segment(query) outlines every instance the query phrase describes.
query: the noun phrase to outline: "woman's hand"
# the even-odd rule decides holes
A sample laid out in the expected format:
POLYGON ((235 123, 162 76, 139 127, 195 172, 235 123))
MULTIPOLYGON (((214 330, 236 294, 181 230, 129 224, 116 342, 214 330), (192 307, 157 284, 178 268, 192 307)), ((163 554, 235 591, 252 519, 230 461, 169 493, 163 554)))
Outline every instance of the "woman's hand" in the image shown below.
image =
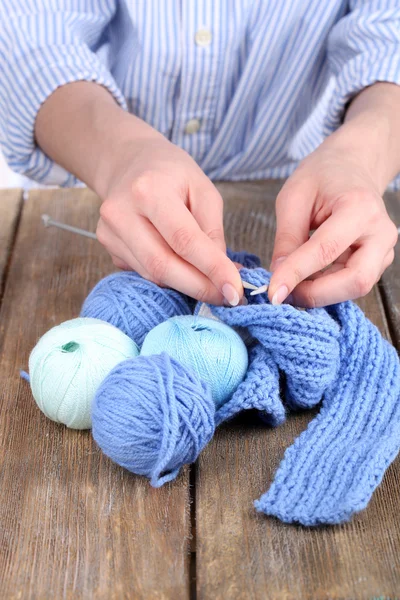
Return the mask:
POLYGON ((394 259, 394 247, 398 237, 397 228, 388 215, 381 195, 396 170, 390 171, 389 152, 385 153, 385 141, 390 139, 390 126, 379 128, 379 112, 375 124, 371 118, 365 119, 361 111, 361 118, 356 116, 330 137, 312 154, 307 157, 283 186, 276 203, 277 229, 271 268, 273 272, 269 289, 269 297, 273 304, 281 304, 285 299, 294 305, 310 307, 323 306, 362 296, 368 293, 394 259))
POLYGON ((232 305, 238 304, 243 291, 238 270, 226 255, 223 226, 223 203, 219 192, 188 154, 168 141, 163 136, 141 120, 118 107, 108 92, 99 85, 88 82, 76 82, 57 89, 45 102, 38 113, 35 132, 38 143, 47 154, 97 192, 103 201, 97 231, 98 239, 109 251, 116 266, 137 271, 143 276, 161 285, 174 288, 199 300, 220 304, 225 301, 232 305))
POLYGON ((161 285, 177 289, 197 299, 219 304, 225 301, 233 305, 237 304, 243 292, 239 274, 233 263, 227 258, 223 227, 223 201, 218 191, 188 154, 168 141, 161 135, 137 119, 132 125, 132 139, 126 139, 126 133, 120 137, 121 141, 115 149, 103 193, 104 201, 100 210, 101 217, 98 224, 97 237, 110 253, 116 266, 133 269, 145 277, 161 285))

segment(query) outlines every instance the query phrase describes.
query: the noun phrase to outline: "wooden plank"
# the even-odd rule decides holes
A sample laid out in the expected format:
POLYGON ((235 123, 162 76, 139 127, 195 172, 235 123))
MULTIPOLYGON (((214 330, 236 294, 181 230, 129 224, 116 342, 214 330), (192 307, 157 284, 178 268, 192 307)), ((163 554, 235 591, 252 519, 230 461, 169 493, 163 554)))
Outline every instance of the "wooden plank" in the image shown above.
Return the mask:
MULTIPOLYGON (((199 600, 212 598, 256 600, 292 600, 394 598, 400 594, 399 529, 400 497, 398 492, 400 481, 400 462, 396 459, 367 509, 345 525, 315 529, 283 524, 277 520, 256 513, 252 504, 269 486, 286 449, 306 426, 315 413, 306 413, 289 418, 285 424, 272 431, 248 414, 220 428, 212 442, 199 457, 196 478, 196 538, 197 596, 199 600)), ((224 184, 219 187, 225 199, 227 241, 234 249, 246 249, 260 255, 268 268, 274 236, 273 200, 279 188, 278 182, 264 182, 239 185, 224 184)), ((387 325, 378 290, 374 289, 360 304, 370 318, 388 335, 387 325)))
POLYGON ((18 220, 22 205, 22 190, 18 189, 5 189, 0 191, 0 298, 2 296, 7 267, 10 257, 18 220))
POLYGON ((46 213, 59 220, 94 231, 98 216, 99 201, 87 190, 49 190, 32 192, 24 208, 0 316, 3 347, 0 365, 0 488, 2 493, 0 507, 0 575, 2 600, 14 598, 43 600, 56 598, 137 599, 186 599, 189 594, 189 553, 190 521, 188 476, 187 469, 174 483, 157 490, 151 488, 147 480, 135 476, 111 463, 96 447, 89 432, 69 430, 46 419, 36 407, 27 384, 19 378, 19 369, 27 367, 28 356, 37 339, 53 325, 78 315, 83 299, 94 284, 113 269, 110 258, 97 242, 52 228, 44 229, 39 215, 46 213))
MULTIPOLYGON (((382 277, 380 284, 390 324, 393 342, 399 350, 400 348, 400 266, 399 245, 398 243, 393 264, 387 269, 382 277)), ((389 214, 396 225, 400 228, 400 192, 387 192, 385 195, 385 201, 389 214)))

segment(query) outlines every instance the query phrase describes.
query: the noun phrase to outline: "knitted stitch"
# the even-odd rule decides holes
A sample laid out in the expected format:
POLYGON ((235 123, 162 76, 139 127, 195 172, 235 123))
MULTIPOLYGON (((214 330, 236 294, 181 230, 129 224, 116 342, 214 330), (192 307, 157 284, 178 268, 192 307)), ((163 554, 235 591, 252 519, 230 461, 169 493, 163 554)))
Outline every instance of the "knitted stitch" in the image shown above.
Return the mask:
POLYGON ((242 265, 246 268, 252 269, 254 268, 261 267, 261 263, 260 258, 256 255, 249 253, 245 251, 234 251, 228 247, 227 252, 228 257, 234 262, 236 262, 242 265))
POLYGON ((171 317, 179 315, 191 315, 191 304, 189 298, 178 292, 167 288, 161 288, 154 283, 143 278, 134 271, 125 271, 112 274, 102 279, 92 290, 84 302, 81 312, 81 317, 92 317, 106 321, 120 329, 140 346, 148 332, 159 324, 171 317))
POLYGON ((260 411, 265 421, 274 426, 281 424, 285 419, 285 410, 279 396, 279 374, 278 369, 273 359, 267 351, 259 344, 255 344, 249 351, 249 366, 245 378, 236 391, 230 400, 220 407, 216 414, 215 422, 217 426, 224 421, 231 418, 243 410, 256 409, 260 411))
MULTIPOLYGON (((270 489, 254 504, 258 510, 287 522, 299 522, 305 525, 332 524, 348 520, 352 514, 365 508, 373 492, 382 480, 385 471, 400 450, 400 368, 397 353, 355 304, 347 302, 329 308, 300 311, 289 305, 271 306, 265 293, 257 297, 247 296, 252 305, 233 308, 213 307, 213 313, 229 325, 247 327, 253 337, 257 339, 270 358, 268 365, 273 361, 286 375, 286 399, 292 408, 314 407, 323 397, 321 411, 286 452, 270 489)), ((282 408, 276 397, 278 382, 277 372, 269 368, 267 386, 261 377, 256 378, 257 364, 253 357, 247 376, 230 401, 237 411, 257 402, 257 394, 264 398, 268 397, 265 387, 270 388, 275 402, 270 404, 268 410, 272 420, 282 418, 282 408), (256 382, 252 394, 250 381, 256 382)), ((269 280, 269 273, 259 268, 252 271, 242 269, 242 278, 258 286, 269 280)), ((233 416, 227 407, 225 413, 219 412, 219 420, 233 416)))

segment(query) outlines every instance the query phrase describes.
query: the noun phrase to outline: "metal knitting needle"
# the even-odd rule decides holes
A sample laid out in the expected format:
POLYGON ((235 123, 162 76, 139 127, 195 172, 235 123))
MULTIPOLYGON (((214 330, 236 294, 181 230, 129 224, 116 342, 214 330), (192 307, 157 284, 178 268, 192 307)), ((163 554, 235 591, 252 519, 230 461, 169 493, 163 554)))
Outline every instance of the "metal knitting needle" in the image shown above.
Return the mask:
MULTIPOLYGON (((95 233, 79 228, 54 220, 47 214, 43 214, 41 218, 45 227, 53 226, 60 229, 93 239, 98 239, 95 233)), ((260 288, 248 282, 241 280, 242 282, 243 288, 247 289, 252 290, 251 295, 262 293, 266 291, 265 286, 261 286, 260 288)))
POLYGON ((250 293, 251 296, 254 296, 259 294, 264 293, 268 291, 269 285, 267 284, 265 284, 257 288, 251 292, 250 293))
POLYGON ((257 286, 254 285, 250 283, 243 280, 242 281, 241 279, 243 288, 251 290, 256 290, 258 289, 257 286))
POLYGON ((53 226, 58 228, 87 237, 93 239, 97 239, 96 234, 85 230, 68 225, 58 221, 53 220, 49 215, 43 214, 41 218, 45 227, 53 226))

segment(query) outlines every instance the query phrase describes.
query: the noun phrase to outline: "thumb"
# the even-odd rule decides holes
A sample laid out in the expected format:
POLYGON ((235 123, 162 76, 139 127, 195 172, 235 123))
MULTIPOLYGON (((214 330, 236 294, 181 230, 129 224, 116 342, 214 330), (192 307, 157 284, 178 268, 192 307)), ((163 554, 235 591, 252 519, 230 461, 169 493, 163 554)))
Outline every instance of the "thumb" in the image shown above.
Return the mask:
POLYGON ((297 185, 289 184, 289 179, 278 195, 276 201, 276 219, 277 223, 273 253, 270 268, 273 273, 280 263, 284 261, 288 256, 308 240, 310 229, 312 198, 312 193, 308 187, 297 185))

